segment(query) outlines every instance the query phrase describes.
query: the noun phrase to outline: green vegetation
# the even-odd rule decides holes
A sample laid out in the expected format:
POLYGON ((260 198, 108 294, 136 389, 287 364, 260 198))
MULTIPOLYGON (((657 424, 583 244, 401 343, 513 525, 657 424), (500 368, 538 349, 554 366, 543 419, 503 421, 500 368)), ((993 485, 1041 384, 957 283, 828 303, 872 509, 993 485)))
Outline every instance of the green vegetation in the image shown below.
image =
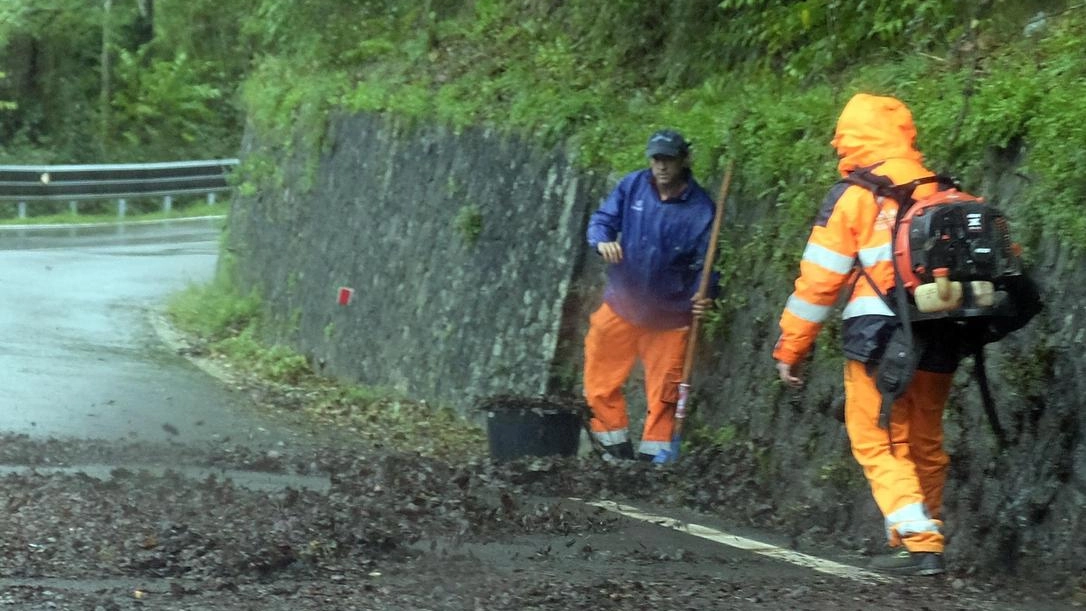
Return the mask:
MULTIPOLYGON (((0 158, 22 163, 141 160, 232 155, 238 148, 243 117, 260 132, 264 144, 305 155, 314 169, 331 112, 380 111, 414 120, 441 121, 457 128, 483 124, 524 133, 542 144, 567 142, 583 165, 623 172, 641 164, 642 139, 650 128, 667 124, 687 132, 695 142, 695 171, 715 183, 723 157, 737 160, 739 197, 772 198, 778 206, 763 228, 771 255, 786 257, 805 234, 817 202, 835 170, 828 144, 837 112, 851 93, 862 90, 898 95, 915 109, 921 144, 934 168, 955 173, 973 190, 990 188, 984 172, 1000 154, 1012 156, 1028 142, 1025 171, 1031 182, 1024 200, 1010 206, 1013 219, 1036 238, 1043 230, 1086 244, 1086 222, 1076 209, 1086 190, 1078 171, 1086 151, 1086 108, 1077 103, 1086 91, 1086 66, 1078 58, 1086 23, 1084 6, 1064 0, 956 2, 952 0, 866 1, 692 0, 661 7, 630 0, 509 3, 502 0, 244 0, 229 2, 167 0, 86 4, 77 0, 11 0, 0 11, 0 55, 7 73, 0 85, 0 158)), ((276 181, 277 171, 254 161, 240 185, 247 192, 276 181)))
POLYGON ((707 426, 701 423, 697 423, 684 435, 683 444, 693 447, 717 447, 726 448, 738 442, 739 436, 736 427, 732 424, 716 427, 707 426))
MULTIPOLYGON (((411 121, 441 122, 455 129, 481 125, 520 133, 541 146, 563 143, 583 166, 621 173, 643 164, 643 141, 651 129, 667 125, 684 131, 694 142, 694 171, 707 184, 716 183, 726 158, 737 162, 733 204, 767 206, 765 216, 730 210, 719 261, 752 261, 752 265, 722 265, 724 304, 705 326, 718 333, 735 313, 755 302, 749 287, 784 293, 819 201, 836 174, 829 142, 840 106, 857 90, 896 95, 912 106, 930 167, 957 175, 968 189, 990 195, 1012 161, 1029 184, 1019 201, 1001 202, 1030 250, 1043 235, 1077 247, 1086 246, 1086 219, 1078 210, 1086 192, 1086 104, 1086 64, 1080 56, 1086 34, 1086 4, 1064 0, 857 0, 691 0, 660 5, 638 1, 368 0, 165 0, 90 4, 79 0, 8 0, 0 10, 0 160, 13 164, 146 161, 235 155, 247 122, 263 146, 236 172, 240 194, 282 190, 285 179, 277 158, 307 160, 312 178, 333 113, 376 111, 411 121)), ((305 382, 304 358, 279 350, 260 354, 257 298, 234 296, 224 280, 175 305, 175 315, 199 331, 217 353, 239 355, 271 375, 305 382)), ((470 244, 478 237, 483 220, 466 205, 454 222, 470 244)))
MULTIPOLYGON (((6 100, 0 99, 0 111, 11 111, 16 109, 17 105, 13 102, 6 100)), ((8 76, 2 71, 0 71, 0 82, 3 82, 8 76)))
MULTIPOLYGON (((485 435, 480 429, 466 422, 452 409, 406 399, 394 391, 347 384, 316 375, 306 357, 283 345, 268 346, 261 338, 262 320, 259 295, 238 295, 230 278, 230 265, 222 267, 214 282, 200 286, 192 286, 172 298, 167 309, 170 319, 200 347, 192 352, 229 363, 230 369, 238 378, 234 383, 255 388, 270 386, 272 392, 260 393, 270 397, 297 397, 295 406, 309 422, 330 427, 371 443, 429 455, 460 459, 486 454, 485 435)), ((327 335, 335 332, 331 323, 325 330, 327 335)))
POLYGON ((230 156, 237 153, 243 117, 235 99, 236 84, 244 76, 251 58, 246 36, 239 28, 253 3, 170 0, 90 2, 83 0, 8 0, 0 6, 0 62, 7 75, 0 82, 0 99, 12 103, 0 109, 0 160, 23 164, 139 162, 230 156))
POLYGON ((169 211, 162 211, 159 207, 158 211, 143 212, 138 208, 129 208, 124 219, 118 218, 115 211, 111 213, 98 211, 90 213, 71 214, 70 212, 32 216, 25 218, 0 218, 0 224, 6 225, 77 224, 112 223, 169 219, 190 218, 210 216, 226 216, 229 211, 229 204, 220 202, 215 204, 202 203, 174 208, 169 211))
POLYGON ((1051 379, 1057 379, 1056 366, 1058 355, 1053 346, 1038 342, 1036 346, 1029 348, 1014 346, 1003 346, 1006 360, 1011 365, 1004 368, 1004 382, 1018 394, 1032 401, 1042 401, 1050 390, 1051 379))
POLYGON ((227 272, 220 272, 212 283, 205 285, 193 285, 172 297, 168 304, 168 312, 175 323, 182 329, 199 337, 203 340, 212 344, 237 336, 244 330, 254 325, 259 317, 260 298, 256 295, 238 295, 227 272))
POLYGON ((899 95, 915 109, 921 144, 934 167, 955 173, 978 191, 991 155, 1029 141, 1031 190, 1014 212, 1020 223, 1053 225, 1062 235, 1086 242, 1086 227, 1074 207, 1086 187, 1071 171, 1084 150, 1086 109, 1074 103, 1086 82, 1086 70, 1073 50, 1082 38, 1086 13, 1062 2, 872 2, 866 11, 838 2, 769 2, 696 0, 662 8, 632 1, 545 3, 354 0, 350 2, 309 3, 303 11, 290 2, 262 2, 273 31, 282 32, 288 19, 300 35, 261 62, 245 86, 244 98, 251 117, 264 133, 312 147, 319 142, 329 110, 381 111, 461 126, 486 122, 526 133, 545 143, 569 140, 584 164, 624 171, 641 164, 641 139, 650 126, 672 125, 694 137, 697 172, 713 181, 724 157, 738 160, 738 184, 746 196, 775 198, 779 211, 766 227, 770 238, 792 244, 803 238, 820 196, 834 176, 833 157, 828 145, 837 111, 852 92, 863 90, 899 95), (347 23, 316 19, 319 4, 332 15, 367 15, 347 23), (1042 9, 1050 12, 1043 21, 1032 16, 1042 9))
POLYGON ((473 247, 477 242, 483 230, 483 218, 482 213, 479 207, 475 205, 465 205, 459 209, 453 221, 455 229, 469 247, 473 247))
POLYGON ((832 487, 841 494, 851 494, 866 488, 866 481, 861 470, 850 457, 842 457, 841 459, 821 465, 818 470, 818 480, 832 487))
POLYGON ((214 344, 214 350, 228 358, 233 363, 244 363, 250 372, 263 378, 289 384, 296 384, 304 377, 312 373, 307 360, 289 347, 276 344, 268 346, 254 336, 256 325, 249 325, 236 335, 226 337, 214 344))

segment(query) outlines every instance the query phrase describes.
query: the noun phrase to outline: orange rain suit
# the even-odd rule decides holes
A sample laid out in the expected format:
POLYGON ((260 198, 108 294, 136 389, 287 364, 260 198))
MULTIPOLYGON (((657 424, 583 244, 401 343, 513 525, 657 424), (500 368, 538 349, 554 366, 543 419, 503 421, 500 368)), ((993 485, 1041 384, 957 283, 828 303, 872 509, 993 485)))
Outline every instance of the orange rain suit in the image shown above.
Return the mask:
POLYGON ((623 255, 619 263, 609 264, 602 306, 590 316, 590 327, 585 339, 584 395, 593 415, 591 426, 594 437, 606 447, 630 445, 627 404, 622 389, 638 358, 644 366, 647 412, 638 450, 641 458, 653 458, 672 446, 676 405, 691 321, 691 300, 698 287, 699 277, 706 262, 704 258, 712 226, 715 207, 712 200, 687 169, 683 193, 662 200, 649 169, 632 172, 624 177, 589 220, 587 235, 589 246, 595 250, 600 242, 620 241, 623 255))
POLYGON ((585 339, 585 359, 584 380, 586 400, 591 407, 594 417, 591 423, 593 434, 607 447, 628 441, 628 413, 623 387, 637 359, 641 360, 644 370, 647 410, 640 445, 640 453, 653 456, 670 445, 674 426, 674 414, 682 372, 689 327, 674 329, 654 329, 633 325, 614 312, 611 306, 606 302, 590 316, 590 328, 585 339))
MULTIPOLYGON (((938 329, 917 329, 916 334, 933 338, 922 354, 920 367, 905 394, 893 403, 889 431, 877 426, 881 397, 872 374, 897 318, 863 275, 854 275, 854 268, 862 267, 886 296, 894 286, 891 237, 899 204, 891 198, 878 197, 863 187, 840 182, 829 191, 814 225, 800 264, 800 274, 780 320, 781 335, 772 354, 776 360, 795 366, 807 353, 842 289, 850 292, 843 316, 845 411, 846 426, 854 456, 863 469, 876 502, 884 516, 890 546, 902 545, 912 552, 943 552, 944 545, 941 517, 943 491, 949 459, 943 448, 942 417, 959 351, 955 338, 938 329)), ((865 167, 899 185, 933 174, 922 165, 922 155, 914 148, 915 128, 909 108, 894 98, 857 94, 846 105, 839 118, 833 144, 839 156, 838 168, 842 176, 865 167)), ((923 183, 914 193, 916 199, 933 193, 936 186, 923 183)))

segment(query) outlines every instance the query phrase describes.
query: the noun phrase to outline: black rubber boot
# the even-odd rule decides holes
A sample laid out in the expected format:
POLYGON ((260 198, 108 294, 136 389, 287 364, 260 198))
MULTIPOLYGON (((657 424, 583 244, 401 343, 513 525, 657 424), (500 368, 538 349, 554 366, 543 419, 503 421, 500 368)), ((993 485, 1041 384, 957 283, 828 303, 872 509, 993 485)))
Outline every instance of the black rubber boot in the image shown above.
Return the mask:
POLYGON ((635 459, 632 444, 629 440, 621 443, 612 445, 604 445, 603 447, 609 456, 615 459, 624 460, 631 460, 635 459))
POLYGON ((881 571, 903 575, 909 575, 930 576, 945 573, 945 567, 942 554, 934 552, 911 552, 904 550, 894 553, 874 558, 870 564, 870 568, 881 571))

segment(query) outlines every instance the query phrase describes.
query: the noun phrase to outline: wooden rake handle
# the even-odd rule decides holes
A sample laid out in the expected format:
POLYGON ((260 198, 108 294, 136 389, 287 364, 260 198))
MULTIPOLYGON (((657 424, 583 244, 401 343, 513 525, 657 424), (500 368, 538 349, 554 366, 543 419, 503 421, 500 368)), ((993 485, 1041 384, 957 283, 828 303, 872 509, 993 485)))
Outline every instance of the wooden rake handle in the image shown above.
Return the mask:
MULTIPOLYGON (((703 299, 708 293, 709 283, 714 265, 717 245, 724 212, 724 207, 732 179, 734 166, 733 161, 729 161, 716 203, 715 213, 712 225, 709 242, 706 253, 697 291, 694 297, 698 300, 703 299)), ((691 324, 685 354, 681 384, 689 384, 691 377, 699 327, 699 318, 694 318, 691 324)))

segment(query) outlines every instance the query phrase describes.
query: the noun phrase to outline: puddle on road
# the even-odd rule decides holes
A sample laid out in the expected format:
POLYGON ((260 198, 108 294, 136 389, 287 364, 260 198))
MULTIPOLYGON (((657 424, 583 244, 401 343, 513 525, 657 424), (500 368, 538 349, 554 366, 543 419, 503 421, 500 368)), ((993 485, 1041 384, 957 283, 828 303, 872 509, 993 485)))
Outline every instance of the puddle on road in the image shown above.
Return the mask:
POLYGON ((46 475, 57 474, 69 475, 84 474, 93 478, 105 481, 112 479, 112 472, 118 469, 123 469, 135 473, 144 472, 163 477, 167 472, 176 473, 193 480, 202 481, 212 476, 221 480, 230 480, 237 486, 256 491, 274 491, 289 488, 310 490, 321 493, 327 492, 330 488, 330 479, 326 476, 293 475, 251 471, 179 466, 167 467, 152 465, 86 465, 63 467, 37 467, 6 465, 0 465, 0 476, 10 474, 27 475, 33 473, 46 475))

